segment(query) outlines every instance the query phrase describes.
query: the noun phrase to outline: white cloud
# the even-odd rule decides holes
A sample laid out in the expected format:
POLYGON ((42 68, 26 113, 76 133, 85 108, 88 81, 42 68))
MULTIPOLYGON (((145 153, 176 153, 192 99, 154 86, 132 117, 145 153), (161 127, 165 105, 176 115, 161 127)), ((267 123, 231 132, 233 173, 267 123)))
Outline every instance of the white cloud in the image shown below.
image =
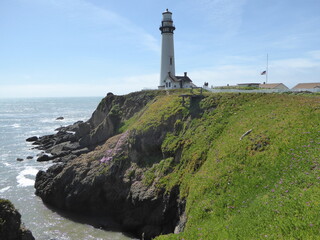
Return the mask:
MULTIPOLYGON (((320 68, 319 53, 318 51, 314 51, 311 57, 286 59, 278 60, 269 62, 269 68, 268 83, 285 83, 289 88, 299 83, 310 82, 320 82, 320 68)), ((262 70, 261 66, 249 63, 246 65, 242 64, 222 65, 204 69, 198 69, 194 70, 189 73, 195 84, 200 86, 205 82, 209 82, 209 85, 218 86, 224 86, 228 84, 233 85, 240 83, 253 82, 261 83, 266 80, 265 75, 261 75, 262 70)))
POLYGON ((303 58, 295 58, 291 59, 286 59, 274 61, 271 62, 270 66, 276 68, 283 68, 287 69, 289 68, 293 70, 295 69, 299 70, 300 69, 305 69, 317 67, 320 67, 320 61, 314 60, 315 59, 303 58))
POLYGON ((311 40, 309 39, 318 39, 318 37, 319 37, 317 33, 299 33, 295 32, 294 34, 290 34, 283 32, 275 37, 278 39, 272 42, 271 41, 271 46, 276 47, 282 49, 296 49, 302 46, 306 45, 307 42, 311 40), (282 37, 278 36, 280 35, 284 35, 282 37))
POLYGON ((109 28, 113 28, 113 34, 113 38, 116 38, 116 32, 122 31, 123 33, 118 37, 123 38, 123 35, 125 35, 127 39, 132 39, 138 44, 142 43, 146 48, 153 51, 160 53, 160 45, 157 38, 145 31, 144 29, 130 21, 130 20, 108 9, 100 7, 86 0, 52 0, 45 2, 38 0, 33 0, 43 4, 49 4, 54 7, 61 10, 67 15, 70 20, 75 22, 77 21, 81 22, 86 21, 88 24, 105 26, 109 28), (118 31, 114 31, 115 29, 118 31))
POLYGON ((236 0, 238 1, 230 0, 200 0, 196 1, 192 1, 196 11, 199 11, 206 20, 208 24, 214 25, 214 26, 222 29, 226 32, 230 33, 234 33, 238 30, 242 23, 242 18, 243 10, 247 0, 236 0))
POLYGON ((320 60, 320 50, 314 50, 316 51, 312 51, 308 52, 308 54, 311 58, 315 59, 320 60))
POLYGON ((250 82, 261 82, 265 80, 260 75, 260 69, 257 69, 257 67, 250 66, 230 65, 222 65, 224 66, 219 66, 204 70, 196 70, 189 73, 190 76, 193 80, 195 84, 201 86, 205 82, 209 82, 209 85, 218 86, 224 86, 228 84, 231 85, 235 85, 239 83, 250 82))
POLYGON ((158 85, 159 78, 159 74, 146 74, 148 75, 143 75, 119 78, 117 79, 106 79, 106 84, 96 84, 92 83, 88 84, 31 84, 9 85, 2 85, 0 89, 0 95, 2 98, 15 97, 59 97, 90 96, 105 96, 109 92, 119 95, 125 94, 136 91, 139 91, 143 89, 156 89, 158 85), (107 84, 111 82, 113 84, 107 84))
MULTIPOLYGON (((0 89, 0 97, 43 97, 88 96, 104 96, 109 92, 119 95, 141 90, 144 89, 156 89, 159 81, 159 73, 146 74, 109 79, 105 79, 105 84, 94 84, 94 82, 87 84, 37 84, 15 85, 3 85, 0 89)), ((319 82, 320 71, 319 50, 306 54, 311 57, 286 59, 270 61, 269 66, 269 83, 283 83, 290 88, 299 83, 308 82, 319 82)), ((202 69, 201 68, 192 70, 188 74, 196 85, 202 86, 204 82, 209 82, 209 86, 223 86, 228 84, 233 85, 240 83, 254 82, 261 83, 265 81, 265 76, 259 74, 263 70, 259 65, 251 63, 245 64, 234 64, 214 66, 210 68, 202 69)), ((232 56, 231 58, 239 60, 236 56, 232 56)), ((245 57, 248 60, 255 57, 245 57)))
POLYGON ((293 35, 289 36, 286 36, 281 39, 279 39, 271 43, 272 46, 283 49, 293 49, 298 47, 301 43, 301 38, 297 35, 293 35))

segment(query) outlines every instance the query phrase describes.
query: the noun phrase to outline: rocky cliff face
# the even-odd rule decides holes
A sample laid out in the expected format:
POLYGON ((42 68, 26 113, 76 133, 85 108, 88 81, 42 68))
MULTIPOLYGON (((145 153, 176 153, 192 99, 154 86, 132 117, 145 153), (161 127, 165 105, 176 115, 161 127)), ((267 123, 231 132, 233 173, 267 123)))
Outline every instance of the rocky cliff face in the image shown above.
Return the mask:
MULTIPOLYGON (((59 163, 45 172, 39 172, 36 183, 37 194, 46 202, 62 209, 95 216, 110 217, 121 227, 141 238, 148 239, 160 234, 183 231, 178 234, 161 235, 155 239, 195 239, 258 239, 268 237, 274 239, 288 238, 317 239, 319 234, 318 214, 320 207, 315 200, 319 195, 319 138, 319 95, 257 94, 248 94, 232 93, 193 95, 187 92, 171 91, 161 93, 151 92, 143 92, 122 96, 109 96, 103 100, 89 121, 64 128, 56 135, 42 138, 38 141, 59 163), (46 145, 44 138, 51 144, 46 145), (181 102, 181 93, 185 100, 181 102)), ((108 220, 102 220, 99 226, 114 229, 108 220)))
POLYGON ((21 223, 21 215, 8 200, 0 199, 0 239, 7 240, 34 240, 34 238, 29 230, 25 229, 23 225, 21 223))
MULTIPOLYGON (((123 231, 127 231, 142 239, 150 239, 161 234, 172 233, 177 225, 183 226, 179 219, 184 213, 185 202, 179 198, 179 187, 173 187, 169 192, 150 181, 145 173, 151 166, 164 158, 161 148, 162 143, 167 133, 173 131, 175 121, 181 117, 181 112, 177 111, 157 124, 147 129, 128 129, 118 134, 120 127, 135 114, 141 114, 147 105, 156 100, 157 92, 143 92, 130 94, 126 96, 115 96, 111 94, 102 100, 89 121, 82 123, 78 123, 60 130, 56 135, 48 136, 45 144, 38 139, 39 148, 45 149, 61 161, 46 171, 41 171, 37 174, 35 186, 37 195, 41 197, 44 202, 60 209, 88 215, 111 218, 123 231), (75 134, 68 133, 75 130, 75 134)), ((113 228, 109 221, 99 222, 103 228, 113 228)))
POLYGON ((46 153, 43 153, 38 159, 38 161, 43 161, 54 160, 58 162, 67 161, 72 159, 82 154, 93 150, 97 146, 104 143, 107 139, 116 134, 119 130, 119 128, 124 121, 132 117, 136 113, 140 111, 148 103, 157 96, 158 92, 150 92, 146 91, 141 93, 134 93, 124 96, 116 96, 111 93, 100 102, 97 108, 93 113, 90 119, 86 122, 79 121, 70 126, 58 128, 56 134, 43 136, 39 138, 33 137, 28 138, 27 141, 31 141, 40 150, 45 150, 46 153), (50 152, 50 155, 45 154, 50 152))

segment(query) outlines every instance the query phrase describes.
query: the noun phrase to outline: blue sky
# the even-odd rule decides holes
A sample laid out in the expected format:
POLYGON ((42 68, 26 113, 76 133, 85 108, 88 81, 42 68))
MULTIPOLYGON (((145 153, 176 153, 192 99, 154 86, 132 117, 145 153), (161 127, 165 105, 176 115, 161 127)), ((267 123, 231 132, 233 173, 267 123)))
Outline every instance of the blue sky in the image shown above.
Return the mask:
POLYGON ((123 94, 147 88, 155 88, 159 85, 161 35, 159 29, 162 13, 167 8, 173 12, 173 18, 176 29, 174 37, 175 41, 176 74, 181 75, 186 71, 196 85, 201 86, 205 81, 214 86, 247 82, 263 82, 266 78, 260 74, 266 67, 266 56, 269 55, 269 82, 281 82, 291 87, 301 82, 320 82, 320 0, 178 0, 174 1, 164 0, 43 0, 0 0, 0 97, 86 96, 104 96, 108 92, 123 94))

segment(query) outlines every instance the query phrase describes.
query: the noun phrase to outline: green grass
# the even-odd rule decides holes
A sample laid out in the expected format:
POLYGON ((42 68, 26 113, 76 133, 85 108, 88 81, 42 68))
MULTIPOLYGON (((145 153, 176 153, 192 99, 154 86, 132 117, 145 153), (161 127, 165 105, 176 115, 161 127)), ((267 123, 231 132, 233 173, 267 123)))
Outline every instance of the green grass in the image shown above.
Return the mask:
MULTIPOLYGON (((118 132, 130 131, 134 133, 128 143, 134 144, 134 137, 152 138, 154 132, 167 133, 161 145, 161 154, 147 156, 142 165, 144 169, 143 184, 163 188, 168 191, 178 186, 180 190, 180 197, 186 199, 186 208, 187 222, 183 233, 156 237, 157 240, 230 239, 320 239, 320 158, 320 94, 293 94, 227 93, 215 94, 204 92, 205 98, 189 99, 182 105, 180 94, 190 94, 190 91, 162 91, 139 112, 124 122, 118 132), (251 128, 251 132, 240 140, 240 137, 251 128)), ((127 174, 130 179, 135 177, 136 172, 133 170, 127 174)), ((113 110, 116 115, 120 110, 116 105, 113 110)), ((143 94, 156 94, 155 91, 143 94)))
MULTIPOLYGON (((195 117, 185 117, 175 123, 175 131, 168 134, 162 145, 163 154, 173 160, 162 173, 156 166, 147 172, 150 185, 155 180, 159 187, 164 187, 169 190, 176 185, 180 186, 181 194, 187 201, 186 211, 188 220, 184 232, 156 238, 159 239, 267 239, 317 239, 320 234, 320 172, 320 161, 319 157, 320 143, 320 121, 319 95, 255 94, 209 94, 199 103, 198 110, 199 114, 195 117), (239 137, 251 128, 252 132, 240 141, 239 137)), ((158 100, 153 114, 144 116, 134 126, 142 130, 144 126, 156 127, 166 116, 178 111, 184 111, 175 96, 165 96, 160 107, 158 100)), ((153 104, 148 107, 153 108, 153 104)))
POLYGON ((178 95, 168 95, 166 96, 162 96, 158 97, 155 101, 150 104, 148 104, 144 111, 138 113, 136 117, 138 117, 135 122, 131 125, 130 130, 134 130, 138 132, 146 132, 153 129, 157 128, 160 124, 168 120, 172 116, 178 113, 183 111, 184 109, 180 103, 181 100, 178 95))
POLYGON ((183 92, 179 91, 168 91, 167 95, 163 96, 163 90, 155 99, 148 103, 144 109, 137 113, 132 117, 122 123, 119 132, 123 132, 127 130, 133 130, 139 132, 146 132, 155 128, 158 127, 161 122, 165 122, 170 117, 184 110, 184 109, 180 103, 182 99, 178 96, 183 92))

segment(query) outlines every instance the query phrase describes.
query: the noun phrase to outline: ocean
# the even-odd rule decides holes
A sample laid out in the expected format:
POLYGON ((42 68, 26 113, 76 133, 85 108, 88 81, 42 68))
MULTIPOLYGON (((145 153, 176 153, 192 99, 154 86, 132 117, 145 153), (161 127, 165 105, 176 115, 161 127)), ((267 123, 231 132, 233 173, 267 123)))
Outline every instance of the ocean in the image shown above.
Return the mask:
POLYGON ((36 162, 36 156, 41 151, 32 149, 31 143, 26 142, 25 139, 32 136, 41 136, 54 133, 54 130, 59 127, 69 125, 80 120, 84 121, 88 120, 102 98, 97 97, 87 98, 39 98, 17 99, 0 99, 0 198, 5 198, 10 200, 20 212, 22 216, 22 221, 27 228, 31 230, 36 240, 110 240, 122 240, 133 239, 118 232, 110 232, 98 229, 91 226, 80 221, 73 221, 68 218, 45 206, 39 197, 35 196, 35 191, 34 187, 35 177, 38 171, 46 169, 53 164, 49 162, 36 162), (63 120, 55 120, 59 117, 63 117, 63 120), (18 157, 24 161, 17 161, 18 157))

